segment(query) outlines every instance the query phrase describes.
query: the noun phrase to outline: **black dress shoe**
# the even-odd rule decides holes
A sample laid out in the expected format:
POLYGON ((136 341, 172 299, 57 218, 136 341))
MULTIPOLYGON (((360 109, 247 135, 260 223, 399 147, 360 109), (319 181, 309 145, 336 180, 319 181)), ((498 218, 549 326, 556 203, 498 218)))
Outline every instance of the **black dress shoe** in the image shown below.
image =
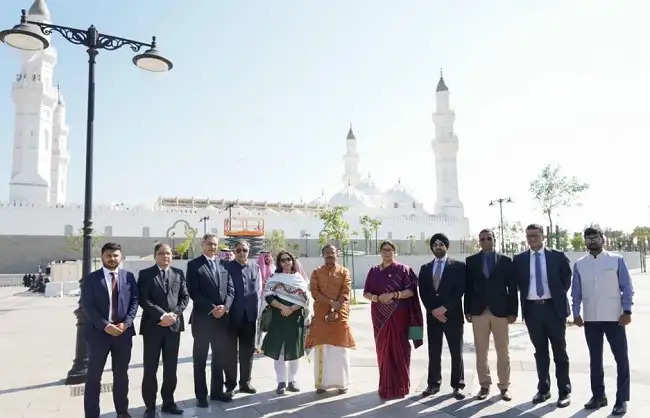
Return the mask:
POLYGON ((487 387, 481 387, 481 388, 479 392, 476 397, 480 400, 484 400, 488 397, 489 393, 489 388, 487 387))
POLYGON ((510 392, 509 393, 508 389, 502 389, 501 392, 501 399, 505 401, 511 401, 512 399, 510 392))
POLYGON ((177 407, 178 406, 174 403, 170 404, 161 406, 161 412, 176 415, 181 415, 183 414, 183 410, 177 407))
POLYGON ((251 394, 255 394, 257 391, 256 389, 249 384, 248 383, 246 384, 240 384, 239 388, 239 392, 251 394))
MULTIPOLYGON (((206 399, 202 398, 204 399, 197 399, 197 407, 202 408, 208 408, 209 405, 206 399)), ((212 399, 212 396, 211 397, 212 399)))
POLYGON ((596 398, 597 397, 592 397, 584 406, 585 409, 592 410, 598 409, 602 407, 607 406, 608 402, 606 397, 596 398))
POLYGON ((570 394, 561 394, 558 399, 557 404, 556 402, 557 407, 561 408, 568 407, 570 404, 571 403, 570 394))
POLYGON ((117 418, 132 418, 130 414, 128 413, 121 413, 117 415, 117 418))
POLYGON ((299 392, 300 390, 297 385, 296 382, 289 382, 288 387, 287 385, 287 390, 291 392, 299 392))
POLYGON ((620 401, 622 402, 616 402, 612 411, 612 415, 617 416, 621 416, 626 414, 627 410, 627 406, 625 401, 620 401))
POLYGON ((465 399, 466 396, 465 395, 462 389, 463 388, 455 388, 452 394, 453 396, 456 400, 460 400, 465 399))
POLYGON ((326 390, 321 388, 318 388, 316 391, 317 394, 322 394, 326 393, 326 390))
POLYGON ((422 396, 428 396, 433 395, 439 392, 440 390, 440 386, 438 385, 428 385, 426 389, 422 392, 422 396))
POLYGON ((532 402, 534 404, 538 404, 550 399, 550 392, 543 393, 539 392, 533 397, 532 402))
POLYGON ((211 399, 217 400, 223 402, 231 402, 233 398, 233 396, 232 392, 226 392, 224 393, 219 393, 215 395, 217 396, 212 397, 211 395, 211 399))
POLYGON ((152 409, 147 408, 144 413, 143 418, 155 418, 156 416, 156 412, 155 408, 150 408, 152 409))
POLYGON ((339 388, 338 391, 339 394, 346 394, 348 392, 348 388, 339 388))
POLYGON ((286 386, 285 382, 279 382, 276 390, 276 394, 281 395, 285 393, 286 386))

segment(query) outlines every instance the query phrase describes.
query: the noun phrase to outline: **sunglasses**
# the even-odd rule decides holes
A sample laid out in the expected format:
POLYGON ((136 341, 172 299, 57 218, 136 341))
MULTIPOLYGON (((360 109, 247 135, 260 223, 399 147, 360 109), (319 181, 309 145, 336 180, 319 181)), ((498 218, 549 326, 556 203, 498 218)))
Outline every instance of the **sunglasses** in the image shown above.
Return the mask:
POLYGON ((282 258, 281 257, 280 262, 292 262, 292 259, 290 258, 282 258))
POLYGON ((245 248, 239 248, 234 251, 237 253, 248 253, 249 251, 249 249, 245 248))
POLYGON ((492 241, 492 237, 486 237, 484 238, 480 238, 480 241, 492 241))

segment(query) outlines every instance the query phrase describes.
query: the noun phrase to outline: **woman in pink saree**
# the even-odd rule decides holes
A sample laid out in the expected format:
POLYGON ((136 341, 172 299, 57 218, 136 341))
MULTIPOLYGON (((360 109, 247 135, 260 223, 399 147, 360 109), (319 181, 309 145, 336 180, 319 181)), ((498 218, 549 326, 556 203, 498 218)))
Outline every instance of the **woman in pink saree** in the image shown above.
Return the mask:
POLYGON ((409 266, 395 262, 396 247, 391 241, 383 241, 380 248, 383 263, 370 269, 364 286, 364 297, 371 301, 371 312, 379 370, 379 396, 384 399, 402 398, 410 392, 410 362, 411 350, 409 339, 413 340, 414 349, 422 345, 422 329, 423 319, 417 292, 417 276, 409 266))

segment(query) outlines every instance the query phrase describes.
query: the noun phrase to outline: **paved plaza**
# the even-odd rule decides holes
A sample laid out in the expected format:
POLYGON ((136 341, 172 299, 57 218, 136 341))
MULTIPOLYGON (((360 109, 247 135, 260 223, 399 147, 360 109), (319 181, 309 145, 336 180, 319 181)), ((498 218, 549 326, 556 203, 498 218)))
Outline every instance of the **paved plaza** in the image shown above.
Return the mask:
MULTIPOLYGON (((610 350, 605 349, 606 390, 611 405, 598 411, 589 413, 581 407, 590 398, 588 353, 582 329, 572 326, 566 330, 573 388, 572 406, 558 410, 552 401, 533 407, 530 401, 536 390, 536 374, 532 347, 524 323, 518 322, 511 326, 512 402, 501 401, 495 384, 488 399, 480 402, 471 396, 462 401, 453 400, 449 385, 449 357, 445 347, 443 353, 443 388, 438 395, 426 398, 419 396, 426 385, 427 357, 426 344, 414 352, 411 365, 412 394, 402 400, 383 402, 377 394, 378 373, 368 304, 358 304, 352 308, 351 324, 358 346, 351 354, 352 373, 350 391, 344 396, 331 391, 324 395, 316 395, 313 388, 312 364, 305 359, 301 360, 298 382, 303 392, 278 396, 274 390, 276 385, 272 361, 264 357, 255 358, 252 383, 260 392, 255 395, 236 394, 233 403, 210 402, 209 409, 195 408, 191 359, 192 338, 189 332, 183 333, 181 341, 176 398, 180 407, 185 409, 184 417, 331 417, 417 416, 454 417, 533 417, 538 416, 561 417, 608 417, 615 397, 615 365, 610 350)), ((78 302, 74 297, 48 298, 14 287, 0 289, 0 352, 2 376, 0 380, 0 417, 83 417, 83 386, 65 386, 62 379, 70 368, 74 354, 75 320, 72 312, 78 302)), ((647 352, 650 342, 647 323, 650 318, 650 282, 648 274, 633 271, 633 280, 636 293, 632 324, 627 328, 630 357, 632 386, 628 417, 650 417, 650 357, 647 352)), ((142 337, 135 336, 130 371, 130 414, 135 417, 143 416, 144 410, 140 387, 142 375, 142 337)), ((471 327, 466 323, 464 353, 466 388, 468 394, 475 395, 479 388, 476 376, 471 327)), ((103 379, 105 392, 101 395, 102 417, 115 417, 110 391, 112 378, 109 359, 103 379)), ((489 357, 494 381, 496 373, 496 354, 491 350, 489 357)), ((557 390, 553 386, 553 402, 557 397, 557 390)), ((139 317, 134 324, 139 327, 139 317)))

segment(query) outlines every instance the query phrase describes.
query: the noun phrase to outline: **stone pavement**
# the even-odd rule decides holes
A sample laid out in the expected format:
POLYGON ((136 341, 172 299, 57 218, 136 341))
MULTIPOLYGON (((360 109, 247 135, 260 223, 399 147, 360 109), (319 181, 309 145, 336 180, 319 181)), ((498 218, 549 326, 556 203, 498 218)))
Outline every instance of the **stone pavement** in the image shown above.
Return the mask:
MULTIPOLYGON (((272 361, 264 356, 254 361, 252 383, 260 392, 255 395, 237 394, 232 403, 211 402, 208 409, 195 408, 191 356, 192 338, 189 332, 184 333, 181 341, 176 398, 180 407, 185 409, 184 417, 259 417, 284 416, 317 418, 322 417, 428 416, 441 417, 559 417, 608 416, 612 405, 590 414, 581 407, 590 398, 588 353, 582 329, 572 326, 566 330, 573 388, 572 406, 558 410, 551 401, 535 407, 529 402, 536 390, 536 376, 533 352, 524 324, 517 322, 511 328, 512 402, 500 401, 495 385, 489 399, 482 402, 470 397, 462 401, 453 400, 449 385, 449 355, 443 350, 443 389, 437 396, 422 398, 419 393, 426 387, 427 356, 426 345, 414 351, 411 367, 412 390, 410 396, 402 400, 383 402, 376 393, 378 378, 369 309, 369 304, 353 305, 351 325, 359 347, 351 353, 352 377, 350 391, 345 395, 329 392, 323 396, 314 394, 312 366, 306 359, 301 360, 298 382, 303 392, 281 396, 275 394, 275 379, 272 361)), ((15 288, 0 288, 0 371, 0 417, 83 417, 83 386, 64 386, 63 380, 74 358, 74 317, 72 313, 78 300, 72 298, 47 298, 15 288)), ((650 358, 646 351, 650 342, 646 320, 650 320, 650 276, 636 271, 632 274, 636 292, 633 322, 627 329, 631 367, 632 391, 628 417, 648 417, 650 412, 650 358)), ((140 388, 142 373, 142 339, 138 335, 134 340, 130 373, 130 411, 133 417, 141 416, 144 411, 140 388)), ((474 395, 478 390, 473 349, 471 327, 466 323, 464 354, 467 393, 474 395)), ((101 397, 102 417, 115 417, 110 391, 112 378, 109 359, 103 380, 106 390, 101 397)), ((605 347, 606 388, 610 403, 614 401, 616 372, 611 352, 605 347)), ((490 361, 494 380, 496 356, 491 350, 490 361)), ((557 391, 553 390, 553 401, 557 396, 557 391)))

